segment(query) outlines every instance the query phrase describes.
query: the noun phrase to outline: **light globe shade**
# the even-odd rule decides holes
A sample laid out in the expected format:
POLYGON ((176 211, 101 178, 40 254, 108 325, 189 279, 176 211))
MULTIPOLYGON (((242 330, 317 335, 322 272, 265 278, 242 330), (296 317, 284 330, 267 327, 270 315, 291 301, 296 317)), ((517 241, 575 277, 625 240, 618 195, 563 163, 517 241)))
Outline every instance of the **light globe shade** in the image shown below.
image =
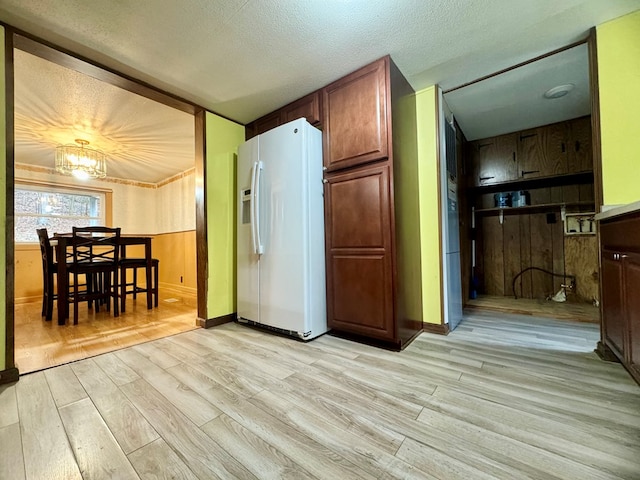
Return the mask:
POLYGON ((56 147, 55 166, 55 170, 60 173, 66 175, 72 175, 79 179, 96 178, 102 178, 106 177, 106 155, 101 151, 86 147, 90 142, 80 139, 74 140, 78 145, 69 144, 56 147))

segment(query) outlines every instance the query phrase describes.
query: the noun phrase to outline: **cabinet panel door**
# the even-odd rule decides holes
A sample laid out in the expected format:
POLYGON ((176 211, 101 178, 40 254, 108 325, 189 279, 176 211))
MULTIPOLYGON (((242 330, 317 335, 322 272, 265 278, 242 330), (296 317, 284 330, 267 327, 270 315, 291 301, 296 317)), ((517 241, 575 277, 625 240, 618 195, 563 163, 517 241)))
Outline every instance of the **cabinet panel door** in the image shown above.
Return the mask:
POLYGON ((563 123, 558 123, 521 132, 519 136, 518 153, 518 169, 520 178, 533 178, 563 174, 567 174, 567 125, 563 123))
POLYGON ((384 58, 353 73, 337 81, 323 89, 324 166, 331 171, 389 157, 388 129, 390 125, 388 103, 388 87, 387 83, 388 59, 384 58))
POLYGON ((517 179, 518 175, 516 158, 517 140, 517 134, 510 134, 472 142, 471 148, 472 154, 473 185, 478 186, 510 181, 517 179))
POLYGON ((592 148, 591 117, 588 116, 575 119, 569 122, 569 140, 567 144, 568 156, 568 169, 569 173, 575 173, 593 170, 592 148))
POLYGON ((625 303, 626 317, 628 325, 628 359, 629 365, 635 372, 637 376, 640 376, 640 295, 637 294, 640 287, 640 254, 629 254, 623 259, 625 280, 625 303))
POLYGON ((326 243, 327 253, 327 310, 329 328, 392 341, 395 334, 393 312, 393 278, 391 242, 392 234, 391 178, 388 164, 374 167, 365 167, 346 174, 328 175, 325 193, 326 243))
POLYGON ((316 91, 286 106, 282 109, 281 118, 282 123, 286 123, 303 117, 311 124, 315 126, 319 125, 321 120, 320 111, 320 105, 321 101, 320 96, 320 91, 316 91))
POLYGON ((623 296, 623 280, 622 263, 613 256, 618 254, 609 250, 603 250, 601 259, 602 273, 602 295, 604 332, 605 340, 608 346, 618 355, 620 359, 624 359, 624 343, 626 323, 624 319, 623 296))
POLYGON ((278 126, 282 123, 280 119, 280 111, 278 110, 259 119, 254 122, 255 126, 255 135, 259 135, 278 126))

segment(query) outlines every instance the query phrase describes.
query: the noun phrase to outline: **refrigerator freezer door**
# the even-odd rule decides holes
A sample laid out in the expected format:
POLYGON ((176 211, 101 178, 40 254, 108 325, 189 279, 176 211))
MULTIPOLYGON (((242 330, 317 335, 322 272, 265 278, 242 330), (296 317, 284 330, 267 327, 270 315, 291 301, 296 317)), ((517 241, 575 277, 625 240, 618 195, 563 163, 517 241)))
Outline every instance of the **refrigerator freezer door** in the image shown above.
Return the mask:
POLYGON ((260 192, 260 237, 264 251, 260 259, 260 323, 288 330, 300 332, 304 328, 305 306, 306 264, 308 264, 308 242, 305 238, 305 226, 308 219, 308 200, 304 194, 306 187, 307 158, 305 144, 305 120, 298 120, 276 128, 260 136, 260 159, 263 165, 258 188, 260 192))
POLYGON ((258 164, 259 137, 255 137, 239 147, 238 153, 237 176, 238 196, 237 217, 237 317, 258 322, 260 321, 259 314, 260 293, 259 288, 259 267, 260 257, 255 251, 255 237, 252 220, 255 205, 253 187, 256 170, 254 167, 258 164))

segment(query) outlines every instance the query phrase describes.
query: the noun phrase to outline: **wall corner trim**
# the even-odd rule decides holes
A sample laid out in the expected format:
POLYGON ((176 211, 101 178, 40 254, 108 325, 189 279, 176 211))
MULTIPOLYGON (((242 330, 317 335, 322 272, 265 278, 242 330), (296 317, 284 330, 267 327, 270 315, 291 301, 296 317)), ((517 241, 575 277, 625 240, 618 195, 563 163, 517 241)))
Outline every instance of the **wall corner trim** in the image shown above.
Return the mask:
POLYGON ((237 315, 234 311, 233 313, 208 319, 197 317, 197 325, 201 327, 206 329, 235 321, 237 315))
POLYGON ((423 332, 428 333, 443 335, 447 336, 450 332, 449 325, 444 323, 441 324, 423 323, 423 332))
POLYGON ((0 371, 0 384, 3 384, 17 382, 19 379, 19 373, 18 368, 15 367, 0 371))

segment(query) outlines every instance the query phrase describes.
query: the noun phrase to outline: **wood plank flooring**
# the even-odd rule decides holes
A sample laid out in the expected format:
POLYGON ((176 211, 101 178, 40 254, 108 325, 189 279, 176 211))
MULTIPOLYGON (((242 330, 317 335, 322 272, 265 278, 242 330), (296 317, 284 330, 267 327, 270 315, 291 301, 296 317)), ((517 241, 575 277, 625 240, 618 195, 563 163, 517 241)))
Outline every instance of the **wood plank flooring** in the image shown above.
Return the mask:
POLYGON ((640 390, 620 364, 602 362, 592 353, 599 336, 596 324, 474 311, 447 337, 423 333, 402 352, 390 352, 326 335, 307 344, 233 323, 207 330, 197 329, 21 377, 17 384, 0 386, 0 479, 153 479, 162 478, 371 479, 394 478, 435 479, 640 479, 640 390))
POLYGON ((590 303, 572 301, 562 302, 555 302, 542 299, 532 299, 520 298, 516 299, 511 296, 479 295, 476 299, 468 300, 467 308, 472 309, 481 309, 514 314, 529 315, 541 317, 554 318, 560 320, 572 320, 593 323, 600 323, 600 315, 599 308, 595 307, 590 303))
POLYGON ((146 309, 145 295, 141 295, 135 302, 132 298, 127 298, 127 310, 117 318, 103 309, 97 313, 81 305, 78 326, 68 321, 67 325, 58 326, 55 314, 53 321, 46 321, 41 315, 41 302, 36 302, 15 305, 15 361, 21 374, 28 373, 78 360, 182 332, 196 328, 196 308, 188 301, 178 297, 175 302, 160 301, 159 307, 150 310, 146 309))

